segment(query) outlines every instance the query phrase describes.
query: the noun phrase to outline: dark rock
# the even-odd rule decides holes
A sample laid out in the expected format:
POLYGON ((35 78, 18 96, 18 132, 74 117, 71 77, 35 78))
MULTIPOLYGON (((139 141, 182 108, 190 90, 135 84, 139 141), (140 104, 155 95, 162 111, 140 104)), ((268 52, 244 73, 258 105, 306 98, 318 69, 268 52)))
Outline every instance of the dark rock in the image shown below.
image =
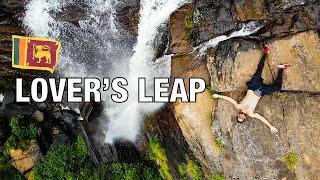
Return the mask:
POLYGON ((55 15, 56 19, 60 21, 64 21, 73 23, 77 23, 78 21, 83 20, 89 19, 89 15, 90 7, 85 3, 79 3, 79 2, 77 3, 67 4, 67 6, 64 6, 61 11, 57 12, 55 15))
POLYGON ((132 34, 136 36, 138 35, 138 26, 140 17, 139 16, 140 4, 140 0, 128 0, 124 1, 119 1, 116 5, 116 16, 117 18, 129 31, 132 34))
POLYGON ((23 7, 25 3, 24 0, 5 0, 0 2, 0 7, 3 6, 9 9, 12 9, 19 8, 23 7))
POLYGON ((89 117, 93 109, 93 103, 89 102, 90 103, 84 102, 86 103, 83 103, 80 107, 81 116, 84 120, 89 121, 89 117))
POLYGON ((156 51, 155 58, 157 59, 165 55, 167 55, 171 53, 170 50, 170 43, 169 38, 170 40, 169 26, 169 22, 166 22, 164 26, 159 28, 160 33, 161 32, 157 39, 159 40, 155 40, 156 45, 155 43, 156 51))
POLYGON ((132 163, 141 160, 141 156, 140 153, 134 143, 129 141, 123 140, 117 140, 111 144, 104 144, 100 149, 101 162, 106 163, 117 162, 121 162, 132 163))
POLYGON ((79 114, 76 113, 76 112, 69 110, 59 110, 61 111, 57 111, 53 112, 52 116, 58 120, 59 126, 67 135, 72 137, 75 138, 81 133, 80 127, 81 125, 79 121, 78 120, 79 114))
POLYGON ((320 2, 318 1, 310 4, 303 1, 293 1, 297 4, 292 4, 291 5, 292 1, 283 1, 289 4, 286 5, 274 3, 266 3, 270 6, 268 7, 269 11, 269 15, 266 21, 266 25, 258 31, 255 35, 259 35, 259 37, 266 38, 278 37, 292 35, 303 31, 315 29, 320 29, 320 2))
POLYGON ((53 147, 58 145, 65 144, 69 139, 69 138, 65 133, 61 132, 59 134, 54 136, 52 139, 52 144, 49 146, 53 147))
MULTIPOLYGON (((195 159, 185 139, 173 112, 173 108, 168 105, 163 108, 158 112, 152 115, 145 117, 145 124, 144 128, 145 136, 144 144, 144 146, 141 142, 140 149, 146 148, 144 150, 145 153, 148 147, 148 139, 157 135, 160 141, 163 148, 165 148, 169 165, 170 171, 174 178, 175 179, 179 179, 180 175, 178 168, 180 164, 181 165, 186 162, 186 156, 192 159, 195 159)), ((143 137, 140 138, 143 139, 143 137)))
POLYGON ((235 17, 234 11, 232 5, 233 1, 229 0, 224 1, 222 0, 197 0, 195 7, 196 14, 195 12, 196 18, 199 22, 196 22, 198 29, 198 33, 199 35, 195 44, 199 44, 210 39, 219 35, 225 34, 231 31, 234 31, 237 27, 237 23, 234 17, 235 17))
POLYGON ((8 104, 10 104, 14 102, 15 100, 15 93, 11 90, 6 91, 3 95, 4 97, 2 103, 2 108, 3 108, 8 104))
POLYGON ((13 104, 7 104, 4 109, 4 113, 5 113, 7 119, 10 120, 14 117, 20 114, 28 119, 33 113, 35 109, 32 105, 28 104, 17 104, 11 103, 13 104))

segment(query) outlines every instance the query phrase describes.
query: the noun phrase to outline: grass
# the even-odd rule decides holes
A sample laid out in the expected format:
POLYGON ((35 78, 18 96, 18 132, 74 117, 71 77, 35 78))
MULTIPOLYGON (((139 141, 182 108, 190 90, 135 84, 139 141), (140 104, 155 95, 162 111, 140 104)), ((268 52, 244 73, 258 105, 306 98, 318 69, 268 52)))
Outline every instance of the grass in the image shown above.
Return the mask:
POLYGON ((288 167, 288 169, 293 170, 294 170, 297 164, 298 160, 299 159, 297 154, 293 152, 288 152, 284 157, 283 159, 286 164, 288 167))
POLYGON ((224 174, 213 174, 210 176, 210 180, 224 180, 225 178, 224 179, 224 174))
POLYGON ((185 164, 179 165, 179 171, 182 178, 183 179, 188 179, 188 177, 190 177, 195 180, 199 180, 203 179, 203 176, 199 166, 193 161, 191 160, 187 157, 187 163, 185 164))
POLYGON ((151 160, 155 160, 159 165, 160 167, 159 171, 161 176, 163 179, 172 180, 174 179, 172 175, 169 170, 169 166, 168 161, 165 150, 161 145, 161 144, 157 135, 155 136, 150 138, 149 141, 149 145, 152 152, 151 151, 151 155, 149 152, 149 157, 151 160))
POLYGON ((185 27, 187 31, 187 38, 189 41, 193 41, 194 37, 193 39, 194 33, 195 25, 193 21, 193 13, 194 13, 192 9, 186 16, 185 19, 185 27))
POLYGON ((222 140, 216 139, 215 142, 217 146, 220 150, 224 151, 224 146, 221 141, 222 140))

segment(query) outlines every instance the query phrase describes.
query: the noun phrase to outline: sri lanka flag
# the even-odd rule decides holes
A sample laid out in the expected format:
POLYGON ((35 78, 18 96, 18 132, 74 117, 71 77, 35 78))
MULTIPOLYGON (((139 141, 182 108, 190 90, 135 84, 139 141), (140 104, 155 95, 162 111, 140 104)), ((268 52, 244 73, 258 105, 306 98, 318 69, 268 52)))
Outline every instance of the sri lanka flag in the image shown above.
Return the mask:
POLYGON ((58 53, 61 46, 60 42, 54 40, 43 38, 26 37, 20 36, 12 36, 13 45, 12 48, 12 66, 16 68, 27 69, 41 70, 45 70, 49 71, 53 73, 58 61, 58 53))

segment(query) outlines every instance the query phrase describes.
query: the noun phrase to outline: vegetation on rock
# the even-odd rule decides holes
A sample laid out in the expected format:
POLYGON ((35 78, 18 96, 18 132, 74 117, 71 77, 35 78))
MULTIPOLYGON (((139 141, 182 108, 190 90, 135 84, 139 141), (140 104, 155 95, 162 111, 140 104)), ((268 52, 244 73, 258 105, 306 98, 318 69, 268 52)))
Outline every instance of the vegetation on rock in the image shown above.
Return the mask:
POLYGON ((212 174, 210 177, 211 180, 224 180, 224 174, 212 174))
POLYGON ((286 95, 282 93, 278 93, 278 97, 281 103, 282 102, 283 103, 285 101, 286 95))
POLYGON ((223 151, 224 149, 224 145, 222 144, 221 140, 217 139, 215 141, 218 148, 223 151))
POLYGON ((0 176, 4 179, 22 179, 24 178, 12 165, 10 156, 9 151, 13 149, 22 149, 22 150, 26 149, 29 145, 31 140, 35 138, 37 129, 35 125, 29 121, 25 120, 23 116, 19 115, 17 116, 12 118, 9 125, 5 125, 4 123, 1 124, 0 129, 0 176))
POLYGON ((188 179, 188 177, 193 177, 191 178, 195 180, 199 180, 203 179, 203 176, 199 166, 193 161, 187 157, 187 164, 180 165, 179 168, 180 175, 182 176, 182 179, 188 179))
POLYGON ((165 150, 161 145, 161 144, 157 135, 155 136, 150 138, 149 141, 150 150, 153 152, 149 153, 149 158, 152 160, 154 160, 159 164, 160 168, 159 170, 161 177, 165 178, 163 179, 173 180, 173 177, 169 170, 169 166, 168 161, 165 150))
POLYGON ((296 153, 292 152, 288 152, 284 157, 284 159, 283 157, 284 161, 288 167, 288 169, 293 170, 294 170, 298 161, 298 155, 296 153))
POLYGON ((187 38, 189 41, 193 41, 193 40, 195 25, 193 21, 193 10, 191 11, 186 15, 185 20, 185 27, 187 31, 187 38))

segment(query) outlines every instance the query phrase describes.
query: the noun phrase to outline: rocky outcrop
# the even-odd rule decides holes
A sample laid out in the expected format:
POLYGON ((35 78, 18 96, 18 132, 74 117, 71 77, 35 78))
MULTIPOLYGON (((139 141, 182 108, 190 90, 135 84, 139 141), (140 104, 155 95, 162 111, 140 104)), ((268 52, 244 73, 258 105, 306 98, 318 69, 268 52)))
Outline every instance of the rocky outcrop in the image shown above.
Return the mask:
MULTIPOLYGON (((220 99, 215 110, 213 128, 215 132, 225 146, 223 165, 224 174, 227 179, 237 178, 242 179, 254 179, 258 177, 262 179, 316 179, 320 166, 319 155, 315 150, 319 145, 314 138, 320 136, 315 133, 320 131, 319 120, 319 113, 318 111, 320 102, 319 95, 320 89, 317 82, 320 70, 319 61, 319 35, 313 31, 308 32, 300 33, 284 39, 271 39, 269 43, 271 51, 263 72, 263 78, 266 83, 272 83, 277 74, 276 65, 283 63, 288 63, 293 66, 285 72, 284 83, 282 89, 289 92, 280 93, 262 97, 257 107, 256 111, 267 119, 276 127, 281 131, 277 134, 271 134, 269 128, 258 120, 249 118, 244 124, 237 124, 235 120, 238 111, 230 103, 220 99), (288 167, 284 158, 289 152, 295 153, 299 159, 294 169, 288 167), (300 91, 316 93, 316 94, 301 93, 300 91)), ((240 40, 231 40, 220 45, 215 52, 215 56, 210 58, 208 62, 209 71, 211 74, 212 85, 218 92, 228 92, 228 95, 239 101, 244 97, 244 93, 237 93, 237 91, 246 91, 246 86, 245 82, 250 79, 251 75, 254 73, 262 53, 255 42, 240 40)))
POLYGON ((233 5, 231 0, 220 1, 212 0, 197 0, 195 6, 195 15, 196 23, 195 21, 197 32, 197 37, 196 44, 203 43, 201 42, 207 41, 212 38, 229 32, 234 30, 238 27, 235 16, 234 11, 233 5))
POLYGON ((42 155, 40 148, 36 140, 31 140, 29 148, 25 151, 23 151, 19 149, 15 150, 10 150, 10 155, 12 159, 12 163, 13 165, 20 173, 25 175, 27 179, 30 175, 30 171, 31 172, 35 164, 36 163, 37 163, 42 155))
MULTIPOLYGON (((185 53, 188 52, 192 51, 192 46, 191 41, 189 36, 188 38, 188 33, 192 33, 187 31, 191 31, 193 30, 188 30, 186 26, 187 21, 186 19, 189 14, 190 17, 190 14, 193 15, 194 11, 193 6, 194 8, 194 3, 190 3, 183 6, 171 14, 170 19, 170 25, 171 45, 171 49, 172 53, 177 54, 185 53)), ((192 15, 190 20, 191 22, 189 23, 193 23, 192 15)))
MULTIPOLYGON (((279 94, 275 94, 271 96, 266 96, 262 98, 257 107, 256 111, 266 118, 276 127, 281 131, 277 134, 271 134, 269 128, 258 120, 249 118, 244 124, 238 124, 235 120, 237 112, 233 105, 223 100, 219 100, 214 116, 216 120, 213 124, 213 128, 222 140, 225 147, 223 166, 226 179, 255 179, 259 177, 261 179, 317 179, 317 173, 320 167, 319 154, 317 150, 319 146, 317 139, 320 128, 319 123, 319 111, 320 97, 304 93, 299 94, 291 93, 283 93, 279 99, 279 94), (286 164, 284 157, 290 152, 294 152, 298 157, 298 161, 294 170, 290 170, 286 164)), ((231 96, 241 99, 241 95, 232 92, 231 96)))
MULTIPOLYGON (((263 78, 265 83, 272 84, 274 79, 277 77, 277 70, 276 66, 280 64, 287 63, 292 65, 289 71, 285 73, 282 90, 315 92, 319 92, 320 88, 320 82, 318 82, 320 74, 320 52, 319 54, 320 40, 318 34, 312 31, 302 33, 283 39, 274 39, 269 41, 269 45, 271 50, 268 56, 268 62, 263 71, 263 78)), ((245 91, 247 88, 245 82, 250 79, 254 73, 259 62, 262 56, 261 44, 252 41, 238 40, 229 40, 219 45, 214 56, 208 58, 208 67, 211 74, 211 82, 213 89, 220 92, 237 91, 245 91)))
MULTIPOLYGON (((235 122, 237 111, 229 102, 220 99, 217 103, 211 99, 208 91, 202 93, 196 103, 173 103, 174 114, 191 151, 201 164, 206 175, 224 172, 225 179, 317 179, 315 172, 319 171, 319 153, 315 151, 319 145, 316 141, 319 129, 318 123, 319 95, 320 90, 318 81, 320 69, 319 64, 319 6, 317 1, 281 1, 277 2, 266 0, 239 0, 231 2, 209 1, 200 1, 195 1, 193 22, 195 27, 195 45, 222 34, 227 34, 240 27, 240 23, 253 20, 257 20, 264 25, 258 32, 249 37, 228 40, 200 55, 190 52, 190 44, 186 44, 180 35, 172 36, 173 45, 179 48, 176 55, 172 57, 171 68, 171 77, 183 77, 186 82, 189 77, 206 77, 206 71, 210 73, 210 78, 206 79, 212 90, 230 96, 239 101, 243 98, 247 89, 246 84, 253 74, 263 54, 262 43, 268 44, 271 50, 263 72, 264 83, 272 83, 277 76, 277 64, 288 63, 292 65, 290 70, 286 71, 284 77, 283 92, 263 97, 256 110, 281 131, 277 134, 271 134, 267 126, 255 119, 250 119, 242 125, 235 122), (298 162, 288 162, 288 157, 293 153, 298 162), (212 117, 209 122, 211 111, 213 112, 212 117), (203 67, 202 63, 208 66, 203 67)), ((182 17, 186 12, 179 9, 171 16, 170 23, 179 22, 178 17, 182 17)), ((179 34, 184 28, 170 24, 170 33, 179 34)))
POLYGON ((263 20, 267 18, 267 12, 264 0, 237 0, 233 3, 235 3, 235 9, 238 16, 241 21, 243 22, 251 20, 263 20))

